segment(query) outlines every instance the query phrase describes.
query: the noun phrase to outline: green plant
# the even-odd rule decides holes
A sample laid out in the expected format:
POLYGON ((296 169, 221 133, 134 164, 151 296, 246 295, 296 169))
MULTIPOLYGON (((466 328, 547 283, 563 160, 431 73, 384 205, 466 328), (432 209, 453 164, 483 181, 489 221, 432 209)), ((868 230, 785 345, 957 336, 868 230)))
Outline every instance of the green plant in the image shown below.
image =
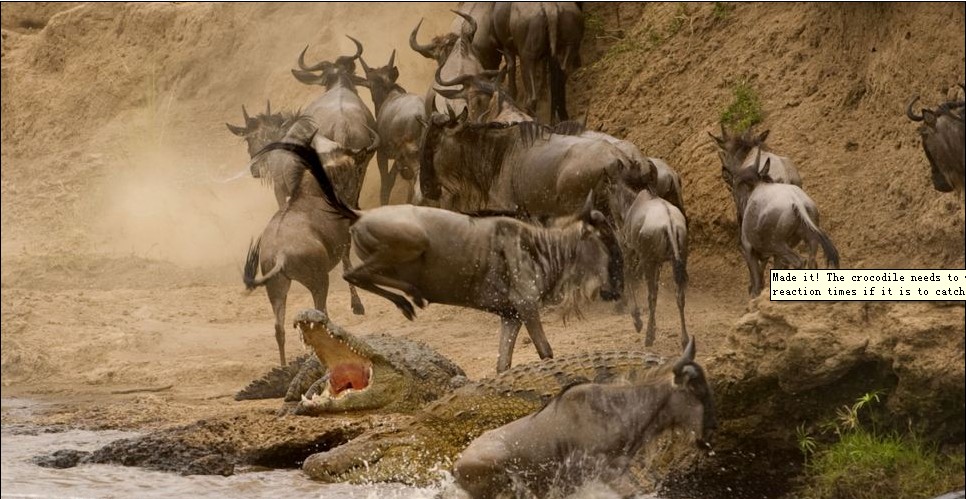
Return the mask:
POLYGON ((763 114, 759 97, 757 93, 750 85, 747 81, 741 80, 732 87, 733 100, 729 106, 722 112, 720 119, 721 123, 735 132, 741 133, 749 129, 753 126, 761 122, 763 118, 763 114))
POLYGON ((833 420, 821 426, 824 431, 834 435, 836 440, 825 446, 820 445, 815 437, 807 433, 804 423, 796 429, 798 446, 806 458, 806 482, 801 494, 806 498, 839 498, 858 499, 886 497, 928 498, 963 485, 963 456, 950 457, 942 455, 932 446, 913 433, 904 435, 895 431, 881 432, 876 422, 874 406, 881 401, 882 392, 874 391, 862 395, 853 404, 840 407, 833 420))
POLYGON ((588 35, 595 38, 603 34, 605 30, 603 18, 596 12, 585 13, 584 20, 585 31, 588 35))
POLYGON ((713 2, 712 16, 715 21, 725 21, 730 18, 731 14, 735 8, 734 4, 726 2, 713 2))

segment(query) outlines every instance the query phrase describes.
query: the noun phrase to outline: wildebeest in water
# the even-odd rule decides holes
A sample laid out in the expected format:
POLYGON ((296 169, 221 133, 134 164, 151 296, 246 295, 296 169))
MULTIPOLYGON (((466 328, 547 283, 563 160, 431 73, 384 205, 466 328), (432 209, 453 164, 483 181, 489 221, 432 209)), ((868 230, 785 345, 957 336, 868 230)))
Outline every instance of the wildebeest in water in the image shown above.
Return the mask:
POLYGON ((648 443, 669 428, 680 427, 692 435, 699 449, 710 449, 710 440, 717 425, 713 395, 702 367, 695 362, 695 345, 692 337, 678 361, 655 370, 650 378, 642 382, 604 384, 590 383, 578 384, 565 389, 536 413, 484 433, 465 448, 453 469, 457 484, 474 498, 501 497, 503 493, 514 492, 519 497, 545 497, 551 488, 564 494, 587 479, 616 482, 624 475, 635 456, 648 443))

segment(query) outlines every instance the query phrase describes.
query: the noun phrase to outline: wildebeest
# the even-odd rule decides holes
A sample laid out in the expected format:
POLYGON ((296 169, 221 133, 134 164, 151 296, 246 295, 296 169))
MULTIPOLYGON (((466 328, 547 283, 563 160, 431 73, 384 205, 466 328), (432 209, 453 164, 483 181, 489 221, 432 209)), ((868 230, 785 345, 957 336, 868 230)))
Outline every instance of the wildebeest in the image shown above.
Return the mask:
POLYGON ((467 110, 457 116, 451 108, 447 114, 435 113, 431 116, 424 136, 420 164, 420 185, 423 195, 431 199, 440 199, 442 207, 467 212, 485 209, 520 211, 539 216, 553 216, 570 214, 578 209, 587 192, 593 191, 599 206, 613 221, 613 191, 630 178, 644 173, 630 170, 622 153, 605 141, 582 137, 542 133, 542 128, 502 123, 473 123, 467 120, 467 110))
POLYGON ((520 497, 545 497, 551 489, 564 495, 589 478, 611 483, 623 477, 639 450, 670 428, 679 427, 692 434, 699 449, 710 449, 710 440, 717 426, 713 394, 703 369, 695 360, 695 346, 693 338, 676 362, 654 370, 652 375, 642 382, 609 384, 583 383, 566 388, 538 412, 482 434, 463 451, 453 470, 456 483, 474 499, 497 497, 506 492, 517 492, 520 497))
POLYGON ((566 105, 566 79, 580 66, 579 49, 584 29, 583 14, 575 2, 498 2, 494 5, 490 18, 493 25, 492 31, 507 63, 509 88, 512 95, 519 98, 516 88, 516 57, 520 59, 524 92, 522 101, 526 110, 532 115, 535 111, 539 93, 549 79, 550 95, 550 122, 568 120, 566 105))
POLYGON ((350 208, 339 199, 317 156, 307 147, 273 143, 268 149, 282 148, 295 153, 315 177, 331 208, 351 226, 352 244, 362 263, 344 276, 347 281, 393 302, 408 319, 415 318, 414 304, 421 307, 430 302, 468 307, 491 312, 500 316, 502 324, 497 371, 510 368, 513 348, 520 328, 524 324, 542 359, 552 357, 552 351, 543 331, 539 311, 541 305, 569 294, 613 300, 618 298, 623 287, 622 256, 616 235, 601 213, 592 209, 592 201, 589 197, 575 220, 562 229, 550 229, 533 226, 510 217, 475 217, 440 209, 407 205, 385 206, 361 212, 350 208), (410 296, 410 300, 385 288, 398 289, 410 296))
MULTIPOLYGON (((316 183, 305 179, 305 170, 297 159, 286 153, 265 148, 254 160, 274 164, 278 172, 288 172, 292 196, 272 218, 257 241, 250 246, 245 264, 243 280, 248 290, 264 285, 275 316, 275 332, 281 364, 285 366, 285 310, 287 294, 293 280, 303 284, 311 292, 316 309, 326 311, 326 301, 329 284, 328 274, 341 258, 345 269, 351 269, 348 260, 349 235, 347 222, 329 209, 316 183), (263 276, 256 277, 260 266, 263 276)), ((319 155, 324 155, 329 171, 336 177, 352 176, 357 168, 356 157, 362 155, 371 156, 372 150, 347 151, 340 145, 318 134, 308 120, 300 120, 289 133, 280 147, 298 147, 307 151, 320 162, 319 155)), ((356 291, 351 289, 351 300, 354 313, 360 314, 365 311, 356 291)))
POLYGON ((917 116, 912 108, 919 99, 918 94, 909 102, 906 112, 909 119, 923 124, 919 128, 925 154, 930 164, 932 183, 936 190, 942 192, 955 192, 962 200, 964 193, 964 178, 966 178, 966 166, 964 162, 964 143, 966 143, 966 127, 964 127, 964 101, 951 101, 941 104, 934 110, 923 108, 917 116))
POLYGON ((397 175, 401 175, 405 180, 412 182, 418 170, 418 156, 419 144, 423 131, 423 126, 420 120, 424 112, 424 98, 407 92, 396 82, 399 76, 399 69, 394 65, 395 51, 393 51, 386 66, 371 69, 362 58, 359 59, 366 76, 365 86, 370 89, 376 112, 377 130, 381 140, 376 156, 381 179, 380 203, 384 205, 389 203, 389 198, 397 175), (389 160, 394 160, 393 170, 389 169, 389 160))
MULTIPOLYGON (((730 190, 734 190, 735 178, 738 173, 756 163, 756 158, 760 152, 763 159, 770 162, 771 166, 770 178, 772 182, 802 186, 801 178, 794 164, 789 158, 778 155, 768 151, 764 143, 770 133, 769 129, 756 136, 750 129, 738 134, 730 133, 722 123, 721 128, 721 138, 709 133, 710 137, 714 140, 722 166, 721 174, 722 179, 730 190)), ((742 212, 739 208, 737 215, 739 226, 741 223, 742 212)))
POLYGON ((266 111, 253 117, 249 116, 243 104, 242 108, 244 125, 238 126, 226 123, 227 128, 235 135, 243 138, 246 142, 249 156, 254 157, 257 152, 270 143, 281 140, 294 123, 299 113, 290 113, 284 112, 272 113, 270 100, 268 101, 266 111))
POLYGON ((644 346, 651 346, 655 339, 655 314, 660 273, 664 263, 671 261, 676 288, 676 299, 681 325, 681 341, 684 346, 688 341, 684 310, 688 279, 687 271, 688 241, 686 220, 682 212, 671 203, 657 196, 652 186, 639 192, 623 213, 623 235, 626 266, 625 278, 633 304, 632 315, 636 331, 640 332, 643 327, 638 297, 641 277, 646 282, 649 315, 644 346))
MULTIPOLYGON (((365 81, 354 74, 355 62, 363 52, 362 44, 352 37, 348 37, 356 46, 356 53, 351 56, 340 56, 333 62, 323 61, 311 66, 305 64, 304 58, 307 47, 301 53, 298 60, 299 70, 292 69, 293 74, 301 83, 322 85, 326 90, 306 106, 302 114, 311 118, 318 128, 318 134, 349 150, 373 150, 372 145, 376 139, 372 132, 377 127, 374 117, 358 95, 356 85, 365 81), (321 71, 317 76, 314 71, 321 71)), ((356 207, 370 156, 359 162, 355 175, 347 176, 338 182, 340 193, 352 206, 356 207)))
POLYGON ((749 292, 754 298, 763 290, 763 270, 769 258, 773 258, 777 267, 786 269, 816 268, 817 247, 821 245, 829 267, 838 269, 839 261, 838 251, 828 236, 819 226, 819 213, 814 201, 797 185, 775 183, 770 176, 770 158, 760 167, 760 154, 750 168, 744 168, 736 174, 733 195, 738 211, 742 214, 740 230, 742 252, 747 264, 750 276, 749 292), (808 249, 808 258, 805 262, 793 249, 800 241, 805 241, 808 249))
MULTIPOLYGON (((458 11, 452 11, 458 16, 464 19, 465 23, 461 25, 459 31, 435 37, 430 44, 422 45, 418 43, 417 36, 422 20, 416 25, 410 36, 410 46, 413 50, 427 58, 435 60, 443 79, 451 79, 464 75, 480 74, 484 69, 472 45, 479 26, 475 19, 469 15, 458 11)), ((462 99, 449 99, 437 93, 437 89, 446 89, 433 82, 427 92, 425 103, 425 115, 429 116, 434 108, 444 108, 448 105, 459 111, 465 108, 466 104, 462 99)))

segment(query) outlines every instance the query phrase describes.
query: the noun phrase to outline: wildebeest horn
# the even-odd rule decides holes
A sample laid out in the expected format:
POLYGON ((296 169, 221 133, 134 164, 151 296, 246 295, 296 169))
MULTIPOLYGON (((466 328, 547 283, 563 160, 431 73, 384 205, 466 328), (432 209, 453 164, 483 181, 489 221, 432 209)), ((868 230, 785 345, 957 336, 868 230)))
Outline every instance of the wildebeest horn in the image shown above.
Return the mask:
POLYGON ((916 115, 913 111, 913 106, 919 99, 921 96, 917 95, 908 103, 906 111, 907 116, 910 120, 918 122, 923 120, 923 115, 916 115))
POLYGON ((694 337, 692 335, 688 341, 681 356, 674 365, 673 370, 674 374, 681 374, 681 372, 686 365, 693 362, 695 358, 696 349, 694 337))
POLYGON ((436 83, 442 86, 454 86, 459 85, 464 86, 473 79, 474 75, 466 74, 460 75, 452 80, 447 81, 443 81, 441 75, 442 66, 439 66, 435 73, 434 79, 436 83))
POLYGON ((298 60, 298 67, 304 71, 316 71, 323 68, 328 64, 331 64, 327 61, 322 61, 315 65, 310 67, 305 65, 304 57, 309 45, 307 45, 300 54, 298 60))
POLYGON ((417 41, 417 33, 424 19, 421 19, 412 32, 409 39, 410 46, 413 50, 427 58, 434 59, 433 51, 433 45, 420 45, 417 41))
POLYGON ((755 161, 753 168, 756 175, 757 176, 761 176, 761 174, 759 170, 761 166, 760 160, 761 158, 761 147, 757 148, 757 149, 755 161))
POLYGON ((392 67, 394 66, 394 59, 396 54, 396 50, 394 48, 389 59, 387 66, 391 68, 392 67))
POLYGON ((357 59, 362 56, 363 51, 363 47, 360 41, 351 36, 345 35, 356 45, 356 53, 352 57, 353 59, 357 59))
POLYGON ((468 38, 471 43, 474 38, 478 28, 478 24, 473 17, 467 14, 454 10, 452 12, 463 18, 470 26, 470 31, 468 34, 468 38))
POLYGON ((371 72, 371 69, 362 57, 360 55, 359 60, 359 61, 365 73, 368 75, 369 72, 371 72))
POLYGON ((246 128, 248 127, 251 120, 250 116, 248 114, 244 104, 242 106, 243 115, 246 126, 246 128))

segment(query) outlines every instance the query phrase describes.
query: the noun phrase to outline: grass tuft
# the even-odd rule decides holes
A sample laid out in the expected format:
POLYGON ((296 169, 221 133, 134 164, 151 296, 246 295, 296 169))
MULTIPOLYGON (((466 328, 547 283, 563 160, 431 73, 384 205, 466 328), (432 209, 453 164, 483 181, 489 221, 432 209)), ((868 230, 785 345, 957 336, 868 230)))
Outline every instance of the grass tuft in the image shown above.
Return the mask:
POLYGON ((749 85, 747 81, 740 81, 734 85, 732 89, 733 95, 733 102, 721 113, 720 120, 723 125, 737 133, 741 133, 749 129, 763 120, 763 114, 760 99, 756 91, 749 85))

